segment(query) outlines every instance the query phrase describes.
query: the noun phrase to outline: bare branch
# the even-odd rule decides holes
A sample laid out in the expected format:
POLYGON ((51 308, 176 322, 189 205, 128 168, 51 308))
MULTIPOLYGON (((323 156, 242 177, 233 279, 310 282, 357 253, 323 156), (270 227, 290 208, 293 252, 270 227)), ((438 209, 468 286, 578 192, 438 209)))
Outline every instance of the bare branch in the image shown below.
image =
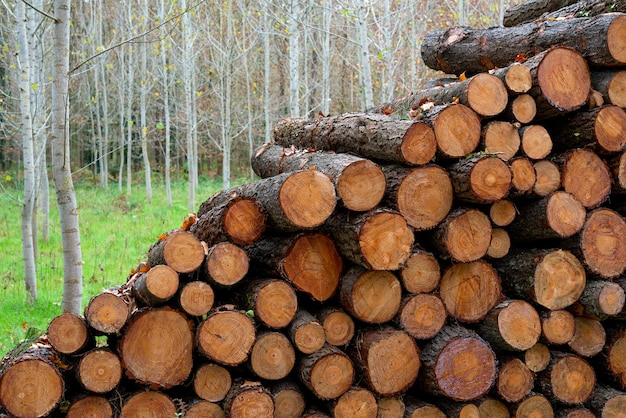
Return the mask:
POLYGON ((58 23, 59 23, 59 20, 53 16, 39 9, 27 1, 25 0, 20 0, 26 5, 40 14, 52 20, 53 22, 58 23))

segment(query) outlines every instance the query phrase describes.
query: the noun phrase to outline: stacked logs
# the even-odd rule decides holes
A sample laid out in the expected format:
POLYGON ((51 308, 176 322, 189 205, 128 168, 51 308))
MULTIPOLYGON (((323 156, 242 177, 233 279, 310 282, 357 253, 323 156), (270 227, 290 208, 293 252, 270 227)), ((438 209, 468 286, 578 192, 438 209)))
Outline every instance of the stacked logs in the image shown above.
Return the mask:
POLYGON ((17 348, 4 359, 0 372, 0 399, 3 412, 14 416, 229 417, 615 417, 626 412, 626 203, 626 15, 601 8, 604 2, 583 2, 601 14, 583 18, 569 17, 572 11, 557 11, 539 18, 537 5, 517 14, 518 26, 480 30, 456 28, 428 33, 421 48, 428 66, 464 77, 448 85, 434 81, 433 87, 365 112, 305 119, 287 118, 275 125, 275 142, 258 148, 250 164, 261 180, 215 193, 181 227, 163 234, 150 248, 146 259, 123 284, 91 298, 82 316, 65 313, 52 320, 45 336, 17 348))

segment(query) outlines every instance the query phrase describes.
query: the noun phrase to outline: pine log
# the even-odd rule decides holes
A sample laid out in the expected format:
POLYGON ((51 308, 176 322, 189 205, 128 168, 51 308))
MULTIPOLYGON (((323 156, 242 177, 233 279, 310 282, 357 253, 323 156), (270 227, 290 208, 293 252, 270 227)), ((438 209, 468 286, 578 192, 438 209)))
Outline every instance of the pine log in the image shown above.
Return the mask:
POLYGON ((480 418, 480 412, 478 407, 475 403, 461 402, 456 402, 442 401, 437 403, 439 407, 448 417, 471 418, 480 418))
POLYGON ((118 350, 127 376, 136 381, 153 387, 166 389, 183 383, 190 374, 193 360, 192 353, 194 349, 192 327, 190 321, 183 314, 168 307, 140 310, 133 314, 119 342, 118 350))
POLYGON ((573 337, 568 343, 568 345, 572 352, 582 357, 592 357, 600 353, 604 347, 606 340, 606 333, 604 327, 601 322, 595 319, 577 316, 575 319, 575 331, 573 337))
POLYGON ((204 400, 197 400, 188 407, 184 413, 185 418, 227 418, 222 408, 217 404, 204 400))
POLYGON ((301 381, 311 392, 315 397, 321 400, 328 400, 337 398, 350 389, 355 377, 355 373, 353 364, 349 357, 342 351, 333 345, 326 344, 320 350, 305 356, 300 359, 298 375, 301 381))
POLYGON ((336 191, 333 183, 326 175, 316 170, 303 170, 301 171, 285 173, 218 192, 202 203, 198 211, 199 215, 211 210, 211 209, 235 198, 247 198, 252 199, 260 203, 267 218, 267 228, 282 232, 291 232, 318 227, 333 213, 336 205, 336 191))
POLYGON ((325 332, 323 327, 312 314, 300 308, 296 313, 295 317, 289 325, 288 332, 289 336, 295 347, 301 352, 305 354, 311 354, 321 349, 324 345, 326 343, 325 332))
POLYGON ((577 17, 588 17, 606 13, 619 12, 626 12, 626 3, 622 0, 580 0, 568 5, 548 13, 544 13, 539 19, 552 19, 550 20, 577 17))
POLYGON ((586 273, 580 261, 569 251, 558 249, 543 249, 537 250, 527 249, 512 251, 507 257, 492 261, 501 275, 505 293, 511 297, 535 302, 549 309, 555 310, 562 309, 573 304, 580 296, 584 290, 586 283, 586 273))
POLYGON ((116 388, 120 381, 122 376, 122 367, 120 358, 114 353, 108 349, 99 348, 91 351, 83 355, 80 359, 76 372, 79 381, 86 390, 98 394, 104 394, 109 392, 116 388))
POLYGON ((482 417, 505 418, 510 418, 510 413, 508 408, 506 404, 498 399, 486 398, 479 401, 479 416, 482 417))
POLYGON ((585 223, 587 211, 579 200, 570 193, 563 191, 556 191, 538 201, 523 202, 519 206, 519 213, 508 229, 514 241, 519 242, 531 242, 559 238, 564 238, 572 236, 581 230, 585 223))
POLYGON ((474 332, 466 328, 456 325, 446 325, 434 338, 426 342, 421 352, 421 356, 423 364, 419 379, 419 387, 428 394, 447 397, 456 401, 470 401, 484 396, 495 383, 497 370, 495 354, 487 343, 474 332))
POLYGON ((433 126, 437 145, 438 156, 445 159, 453 159, 463 157, 475 151, 480 142, 481 126, 479 116, 471 109, 461 104, 446 105, 437 106, 430 111, 420 114, 420 119, 433 126))
POLYGON ((534 374, 521 359, 515 357, 506 360, 500 359, 500 364, 498 372, 498 378, 496 387, 499 397, 505 401, 511 403, 516 403, 521 401, 530 393, 534 386, 535 380, 534 374))
POLYGON ((274 331, 269 331, 257 334, 256 339, 250 353, 249 364, 250 368, 255 375, 262 379, 275 381, 285 378, 291 371, 295 364, 296 353, 290 341, 284 334, 274 331))
POLYGON ((378 395, 387 396, 397 395, 405 392, 412 386, 416 379, 421 366, 420 351, 414 339, 405 332, 389 327, 384 327, 380 329, 367 330, 356 338, 353 357, 367 386, 378 395))
POLYGON ((89 326, 93 329, 100 333, 107 334, 114 334, 121 330, 129 319, 131 310, 131 303, 128 297, 126 297, 120 289, 110 289, 99 294, 91 298, 84 310, 84 316, 89 326))
POLYGON ((444 257, 448 257, 459 262, 469 262, 477 260, 486 254, 490 244, 492 228, 491 223, 487 215, 476 209, 457 207, 446 218, 431 234, 431 241, 435 249, 444 257))
POLYGON ((74 354, 83 350, 93 343, 93 339, 89 332, 87 324, 84 318, 78 315, 66 312, 50 320, 47 331, 48 341, 52 347, 58 352, 62 354, 74 354))
MULTIPOLYGON (((460 74, 464 72, 470 75, 490 70, 495 67, 502 68, 516 61, 521 52, 526 58, 537 55, 555 45, 561 45, 580 49, 584 57, 591 65, 600 67, 623 66, 626 61, 625 44, 626 16, 620 13, 610 13, 587 18, 578 18, 562 20, 550 20, 526 23, 519 26, 510 28, 494 27, 486 29, 475 29, 457 26, 446 29, 428 32, 421 43, 421 53, 423 61, 428 67, 450 74, 460 74)), ((559 85, 563 92, 567 91, 566 84, 574 88, 580 80, 570 77, 576 73, 565 71, 559 85)), ((561 70, 569 65, 563 61, 561 70)), ((584 94, 586 99, 589 83, 584 94)))
POLYGON ((201 354, 213 361, 226 366, 236 366, 246 361, 256 338, 256 332, 251 318, 244 313, 237 310, 232 306, 221 306, 212 311, 204 321, 197 327, 196 336, 196 344, 201 354))
POLYGON ((514 157, 518 152, 520 145, 520 136, 517 127, 512 123, 505 121, 496 120, 487 123, 482 130, 482 140, 486 153, 495 155, 501 159, 507 161, 514 157))
POLYGON ((150 416, 167 417, 175 416, 177 412, 176 406, 170 397, 165 393, 153 391, 141 391, 134 394, 127 399, 121 409, 120 418, 138 418, 150 416))
POLYGON ((539 315, 533 306, 529 303, 523 300, 512 300, 508 299, 495 306, 478 325, 476 330, 480 336, 490 343, 491 347, 498 352, 507 351, 523 351, 529 349, 537 343, 541 334, 541 323, 539 315))
POLYGON ((148 264, 152 267, 159 265, 167 265, 179 273, 189 273, 197 269, 203 263, 205 256, 205 252, 200 240, 189 231, 176 230, 159 237, 158 241, 151 246, 148 252, 148 264))
POLYGON ((557 158, 561 166, 561 173, 562 183, 564 190, 573 194, 587 209, 592 209, 598 206, 608 199, 611 189, 611 175, 605 162, 592 150, 585 148, 569 150, 557 158))
POLYGON ((505 199, 501 199, 491 204, 489 211, 489 216, 491 221, 494 225, 499 227, 503 227, 507 226, 512 223, 516 216, 518 211, 514 203, 510 200, 505 199))
POLYGON ((185 313, 193 317, 200 317, 208 313, 211 309, 215 300, 215 295, 211 286, 207 283, 203 281, 192 281, 182 285, 178 297, 178 304, 185 313))
POLYGON ((357 211, 367 211, 376 207, 382 198, 386 187, 385 175, 379 166, 372 161, 349 154, 307 150, 298 150, 271 144, 267 144, 257 149, 251 160, 251 167, 259 177, 266 178, 286 172, 292 172, 306 169, 319 171, 327 175, 334 183, 338 197, 343 206, 350 210, 357 211))
POLYGON ((581 315, 601 320, 605 320, 621 313, 624 308, 626 299, 624 290, 619 284, 612 281, 600 280, 590 280, 587 284, 583 293, 576 303, 575 309, 580 311, 581 315))
POLYGON ((0 405, 13 416, 22 417, 42 417, 54 410, 61 401, 65 391, 65 384, 59 367, 66 367, 52 347, 42 341, 34 343, 21 352, 12 352, 4 358, 0 366, 0 405))
POLYGON ((594 389, 594 390, 588 400, 588 405, 597 415, 603 418, 614 417, 621 418, 626 410, 626 392, 620 391, 605 384, 599 382, 594 389))
POLYGON ((612 184, 612 195, 621 195, 626 194, 626 152, 622 152, 608 159, 607 160, 607 164, 611 173, 613 181, 612 184))
POLYGON ((571 408, 560 409, 555 412, 555 418, 595 418, 595 416, 589 409, 582 407, 575 407, 571 408))
POLYGON ((626 70, 622 70, 618 71, 596 71, 592 72, 592 84, 593 88, 601 93, 608 103, 624 108, 626 107, 626 70))
POLYGON ((543 197, 547 196, 559 189, 562 182, 560 169, 556 163, 545 159, 536 162, 532 165, 536 174, 536 180, 532 188, 532 191, 536 196, 543 197))
POLYGON ((471 323, 481 321, 494 306, 499 302, 502 297, 501 293, 502 287, 497 271, 487 262, 482 260, 472 262, 453 264, 444 273, 439 286, 439 293, 449 315, 462 322, 471 323))
POLYGON ((249 270, 250 266, 250 260, 248 255, 245 250, 230 242, 221 242, 208 249, 206 260, 202 273, 206 278, 207 281, 217 287, 229 287, 238 283, 245 277, 249 270))
POLYGON ((369 390, 355 386, 343 394, 335 401, 332 410, 333 417, 338 418, 377 418, 378 412, 378 407, 375 396, 369 390))
POLYGON ((555 404, 576 405, 585 402, 591 394, 594 388, 596 381, 596 375, 594 370, 588 362, 582 358, 574 354, 558 352, 553 351, 549 366, 537 376, 536 382, 542 393, 555 404))
MULTIPOLYGON (((504 113, 508 119, 512 119, 521 124, 528 124, 533 121, 537 114, 537 105, 532 95, 525 93, 517 96, 510 101, 504 113)), ((520 67, 527 68, 522 66, 520 67)))
POLYGON ((551 357, 551 353, 547 346, 541 343, 537 343, 532 347, 524 352, 524 361, 528 368, 532 371, 536 373, 545 370, 548 366, 551 357))
POLYGON ((296 313, 298 306, 298 302, 296 293, 292 286, 286 281, 278 279, 259 279, 248 284, 244 295, 245 300, 243 306, 253 311, 256 319, 262 324, 269 328, 273 329, 284 328, 292 321, 296 313))
POLYGON ((487 257, 492 258, 501 258, 506 256, 509 252, 511 247, 511 243, 509 234, 506 229, 500 228, 492 228, 492 234, 490 244, 486 254, 487 257))
POLYGON ((552 138, 544 126, 540 125, 529 125, 520 128, 519 133, 521 137, 521 148, 524 154, 529 158, 533 160, 537 160, 542 159, 548 156, 552 150, 553 146, 552 138))
POLYGON ((66 418, 82 418, 86 417, 95 418, 113 418, 113 409, 109 401, 105 397, 89 395, 72 402, 67 410, 66 418))
POLYGON ((408 398, 406 401, 406 405, 405 412, 403 418, 446 418, 446 416, 441 409, 434 405, 418 399, 412 398, 408 398))
POLYGON ((353 267, 340 280, 339 300, 342 307, 357 320, 373 324, 381 324, 389 321, 397 314, 402 298, 402 288, 400 282, 392 272, 380 270, 367 270, 361 267, 353 267))
MULTIPOLYGON (((509 165, 512 172, 512 188, 510 195, 518 196, 530 193, 535 185, 537 180, 537 174, 534 165, 528 158, 521 156, 515 157, 509 161, 509 165)), ((558 167, 557 172, 558 174, 558 167)), ((560 185, 560 178, 559 183, 560 185)))
POLYGON ((240 380, 236 380, 233 384, 223 403, 224 411, 228 417, 235 418, 272 418, 274 415, 274 401, 270 393, 260 382, 240 380))
POLYGON ((217 364, 211 363, 206 363, 197 368, 193 380, 193 387, 194 391, 198 397, 204 400, 212 402, 221 402, 229 391, 232 384, 232 378, 228 369, 217 364))
POLYGON ((418 340, 424 340, 432 338, 438 333, 445 323, 447 318, 447 313, 442 301, 438 296, 431 294, 413 294, 405 297, 402 302, 396 320, 399 327, 412 337, 418 340))
POLYGON ((405 264, 400 268, 399 277, 405 290, 410 293, 428 293, 436 289, 439 284, 441 273, 438 259, 432 253, 416 247, 408 258, 405 264))
POLYGON ((561 8, 578 2, 580 0, 527 0, 509 7, 504 10, 503 19, 503 26, 508 27, 516 26, 522 23, 537 19, 543 14, 555 11, 561 8))
POLYGON ((239 245, 250 245, 261 237, 266 227, 266 215, 260 202, 252 197, 245 197, 234 194, 215 205, 204 204, 200 206, 197 220, 191 227, 190 232, 210 246, 223 241, 230 241, 239 245))
POLYGON ((519 62, 515 62, 508 66, 492 71, 493 74, 502 80, 510 94, 514 96, 521 96, 528 92, 532 86, 532 77, 528 67, 519 62))
POLYGON ((343 261, 334 242, 328 235, 321 233, 305 233, 294 236, 278 237, 268 237, 259 241, 246 249, 255 268, 255 273, 284 278, 297 289, 309 295, 317 301, 325 301, 334 295, 338 287, 340 277, 343 271, 343 261))
POLYGON ((146 272, 138 274, 132 283, 133 294, 137 300, 147 306, 156 306, 164 303, 175 295, 179 286, 179 275, 174 269, 167 265, 155 265, 146 272))
POLYGON ((331 151, 339 153, 351 153, 362 157, 411 165, 418 165, 427 163, 432 159, 436 151, 435 134, 429 124, 417 121, 392 119, 388 115, 369 113, 348 113, 340 115, 313 119, 285 118, 278 122, 274 127, 274 140, 277 144, 287 147, 295 146, 297 148, 331 151))
POLYGON ((304 413, 306 406, 306 401, 300 388, 295 382, 289 379, 284 379, 272 386, 271 391, 275 404, 274 418, 300 418, 304 413))
POLYGON ((417 168, 385 167, 385 172, 387 179, 386 197, 385 201, 388 207, 395 209, 406 219, 407 223, 417 231, 427 230, 431 229, 441 222, 449 212, 452 206, 454 195, 451 181, 447 171, 438 165, 426 165, 417 168))
POLYGON ((556 151, 561 151, 573 148, 589 147, 599 154, 605 155, 623 151, 626 146, 626 111, 618 106, 610 104, 588 110, 575 112, 552 121, 547 125, 556 151))
POLYGON ((522 401, 514 405, 512 409, 513 410, 512 417, 517 418, 524 418, 528 417, 539 418, 554 418, 554 410, 550 402, 545 396, 533 392, 531 395, 522 401))
POLYGON ((345 346, 349 344, 355 333, 356 326, 352 317, 339 307, 327 305, 316 312, 316 317, 324 329, 326 341, 327 342, 332 345, 339 346, 345 346))
POLYGON ((381 208, 366 213, 354 214, 338 211, 327 221, 326 228, 333 238, 336 246, 345 258, 368 269, 379 270, 397 270, 407 259, 411 253, 415 237, 413 232, 409 227, 404 217, 394 210, 381 208))
POLYGON ((566 344, 573 338, 575 330, 575 318, 573 314, 566 310, 544 310, 541 314, 542 328, 543 336, 546 344, 561 345, 566 344))
POLYGON ((598 370, 608 377, 610 382, 617 388, 622 390, 626 389, 626 329, 622 326, 613 326, 607 327, 607 335, 606 342, 602 356, 598 357, 598 370))
POLYGON ((396 417, 401 418, 404 416, 406 409, 404 399, 404 397, 399 395, 400 396, 393 396, 381 397, 377 398, 378 412, 377 418, 394 418, 396 417))
POLYGON ((505 197, 508 193, 511 187, 512 177, 512 173, 507 164, 501 159, 489 154, 485 155, 481 153, 480 154, 461 159, 446 168, 450 178, 454 192, 454 198, 461 202, 485 204, 486 203, 492 203, 505 197))

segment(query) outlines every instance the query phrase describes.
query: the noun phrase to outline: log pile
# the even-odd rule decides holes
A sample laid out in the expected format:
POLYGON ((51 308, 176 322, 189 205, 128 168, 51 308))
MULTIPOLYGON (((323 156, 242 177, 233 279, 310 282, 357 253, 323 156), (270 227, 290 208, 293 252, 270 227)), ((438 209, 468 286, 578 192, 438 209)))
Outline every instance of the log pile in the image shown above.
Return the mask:
MULTIPOLYGON (((124 284, 91 298, 82 316, 64 313, 50 322, 46 335, 15 350, 2 361, 0 388, 1 411, 11 416, 232 417, 618 417, 626 411, 626 142, 626 15, 602 8, 603 2, 583 2, 600 13, 586 18, 569 17, 569 12, 541 9, 541 13, 563 13, 559 17, 531 15, 548 2, 535 0, 535 6, 509 15, 510 27, 481 30, 456 28, 428 33, 422 47, 423 58, 432 68, 463 76, 450 85, 440 84, 365 112, 305 119, 287 118, 276 124, 274 142, 258 148, 250 164, 262 180, 215 193, 179 228, 162 234, 124 284)), ((623 2, 610 2, 611 8, 622 7, 623 2)))

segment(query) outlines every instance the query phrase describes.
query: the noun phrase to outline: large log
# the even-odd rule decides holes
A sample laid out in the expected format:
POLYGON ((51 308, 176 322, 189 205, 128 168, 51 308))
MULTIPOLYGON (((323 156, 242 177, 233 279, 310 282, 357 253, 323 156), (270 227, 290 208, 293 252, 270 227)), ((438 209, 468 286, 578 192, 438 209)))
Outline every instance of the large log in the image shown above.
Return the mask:
POLYGON ((594 388, 596 381, 596 375, 593 369, 587 361, 576 355, 568 353, 552 352, 552 358, 548 367, 537 376, 537 385, 545 396, 553 402, 560 404, 575 405, 585 402, 590 396, 594 388))
POLYGON ((152 267, 159 265, 166 265, 170 267, 178 273, 189 273, 197 269, 203 263, 205 256, 205 251, 199 239, 190 232, 181 230, 175 230, 161 236, 158 241, 151 246, 148 252, 148 264, 152 267))
MULTIPOLYGON (((562 20, 550 20, 528 23, 510 28, 494 27, 486 29, 474 29, 458 26, 447 29, 428 32, 422 41, 421 52, 424 63, 430 68, 452 74, 474 74, 490 70, 496 67, 503 68, 516 61, 520 54, 528 58, 550 48, 555 45, 569 46, 580 50, 585 58, 592 66, 623 66, 626 61, 625 45, 626 15, 619 13, 610 13, 587 18, 578 18, 562 20)), ((560 79, 564 83, 571 83, 572 88, 579 80, 573 79, 568 80, 560 79)), ((566 85, 559 83, 562 87, 566 85)))
MULTIPOLYGON (((576 18, 596 16, 600 14, 618 12, 626 12, 626 3, 622 0, 580 0, 573 3, 550 12, 545 13, 540 16, 539 19, 546 20, 551 20, 569 18, 576 18)), ((566 0, 569 4, 571 0, 566 0)))
POLYGON ((525 22, 539 18, 543 14, 551 12, 579 1, 580 0, 526 0, 504 10, 503 19, 503 26, 508 27, 515 26, 525 22))

